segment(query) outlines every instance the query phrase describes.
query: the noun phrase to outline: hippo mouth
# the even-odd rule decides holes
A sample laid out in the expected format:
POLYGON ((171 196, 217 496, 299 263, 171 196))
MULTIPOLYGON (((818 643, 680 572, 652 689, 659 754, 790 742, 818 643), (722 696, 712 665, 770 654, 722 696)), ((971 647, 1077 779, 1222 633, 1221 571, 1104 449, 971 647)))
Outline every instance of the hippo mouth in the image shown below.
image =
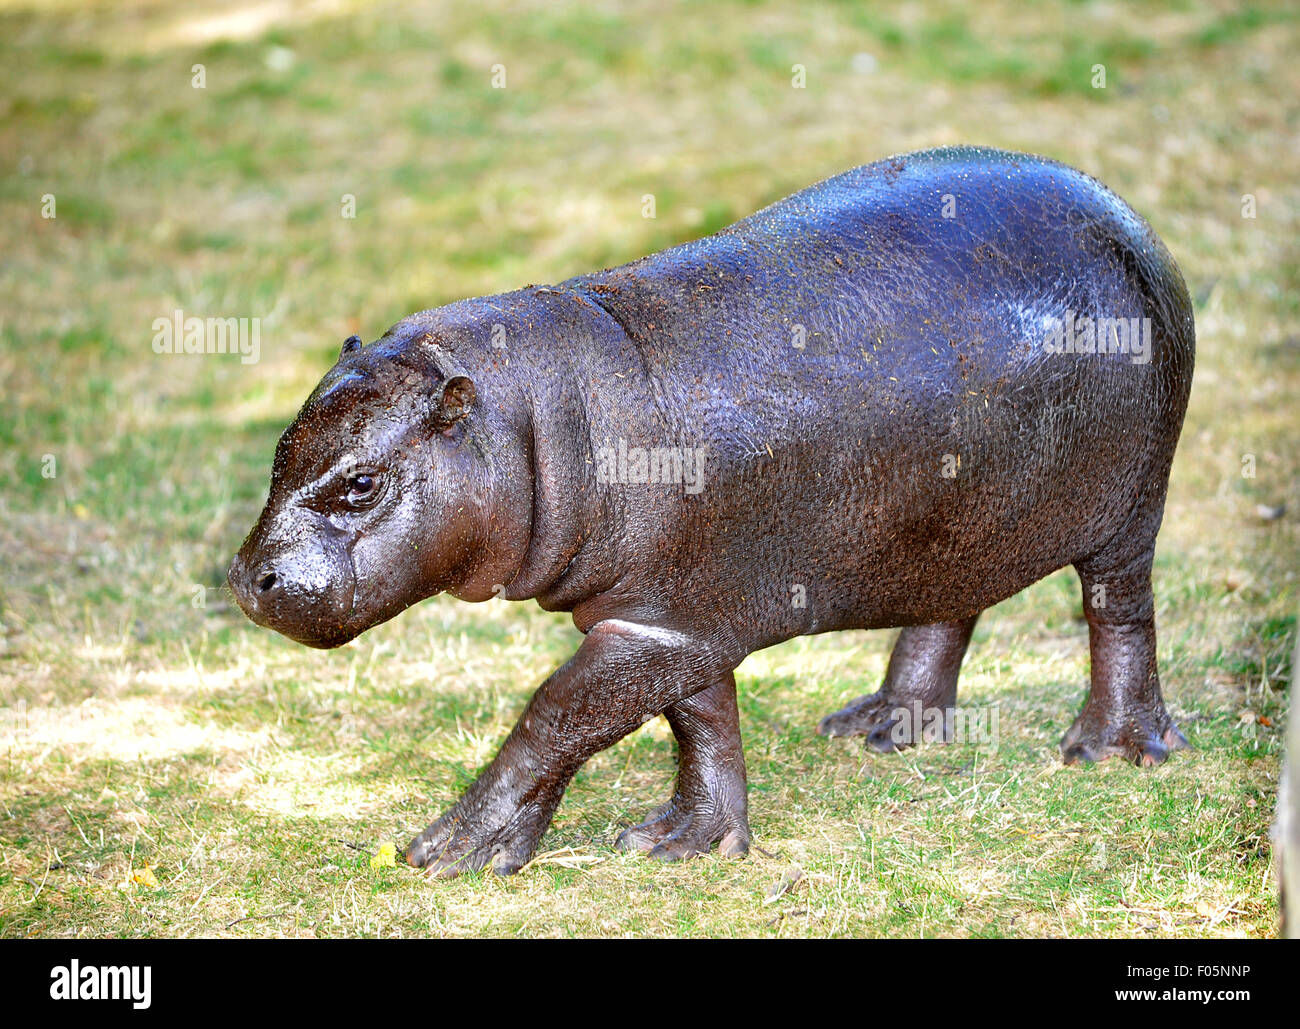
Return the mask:
MULTIPOLYGON (((346 561, 337 561, 339 571, 345 571, 345 584, 340 588, 318 591, 303 588, 282 577, 283 573, 264 562, 250 570, 242 551, 233 560, 227 578, 238 606, 253 623, 273 630, 301 644, 319 649, 331 649, 347 643, 369 627, 370 622, 357 621, 357 576, 349 548, 343 552, 346 561)), ((339 575, 329 577, 337 583, 339 575)))

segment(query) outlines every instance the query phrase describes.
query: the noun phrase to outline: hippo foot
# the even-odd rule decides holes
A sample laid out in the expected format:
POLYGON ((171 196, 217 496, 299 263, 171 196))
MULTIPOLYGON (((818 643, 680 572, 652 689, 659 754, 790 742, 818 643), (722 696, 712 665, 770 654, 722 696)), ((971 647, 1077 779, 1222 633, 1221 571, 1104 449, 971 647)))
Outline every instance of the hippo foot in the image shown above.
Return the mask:
POLYGON ((750 833, 743 801, 738 809, 707 802, 695 804, 676 795, 672 801, 653 812, 645 822, 625 829, 616 840, 617 849, 628 851, 639 851, 656 860, 677 861, 708 854, 715 842, 719 845, 719 853, 726 857, 742 857, 747 854, 750 842, 750 833))
POLYGON ((881 753, 890 753, 910 747, 923 740, 948 742, 951 704, 928 706, 915 699, 888 695, 878 692, 857 699, 844 708, 823 718, 818 725, 817 732, 826 737, 863 736, 867 747, 881 753))
POLYGON ((404 857, 411 866, 425 868, 431 876, 450 878, 463 872, 480 871, 489 867, 498 875, 513 875, 529 861, 549 822, 551 813, 535 805, 528 805, 495 818, 471 819, 453 809, 429 827, 408 845, 404 857))
POLYGON ((1190 743, 1163 710, 1156 716, 1098 723, 1086 709, 1078 718, 1062 740, 1061 747, 1064 764, 1092 763, 1119 756, 1138 766, 1153 767, 1165 761, 1173 750, 1188 748, 1190 743))

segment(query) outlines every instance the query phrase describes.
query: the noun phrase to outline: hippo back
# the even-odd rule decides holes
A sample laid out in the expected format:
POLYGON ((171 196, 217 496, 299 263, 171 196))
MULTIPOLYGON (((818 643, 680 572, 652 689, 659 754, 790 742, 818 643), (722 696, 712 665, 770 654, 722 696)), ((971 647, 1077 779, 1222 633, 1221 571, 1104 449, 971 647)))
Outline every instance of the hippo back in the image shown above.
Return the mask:
POLYGON ((741 592, 773 581, 817 581, 845 599, 822 607, 803 631, 955 618, 943 597, 961 594, 971 613, 1092 552, 1121 529, 1145 491, 1164 490, 1190 387, 1195 342, 1190 301, 1172 257, 1147 224, 1113 193, 1088 176, 1048 159, 987 149, 945 148, 870 164, 814 185, 713 235, 607 271, 560 284, 601 307, 626 335, 637 361, 615 388, 596 391, 590 414, 594 447, 624 437, 707 449, 708 485, 701 494, 626 492, 613 500, 627 539, 661 540, 670 526, 673 573, 664 575, 663 543, 653 547, 666 591, 695 589, 703 581, 736 583, 741 592), (1094 353, 1065 328, 1094 326, 1094 353), (930 587, 910 573, 919 562, 932 569, 930 587), (870 579, 873 599, 865 605, 858 584, 870 579), (1068 524, 1073 544, 1063 550, 1059 535, 1068 524), (629 395, 646 401, 630 416, 629 395))

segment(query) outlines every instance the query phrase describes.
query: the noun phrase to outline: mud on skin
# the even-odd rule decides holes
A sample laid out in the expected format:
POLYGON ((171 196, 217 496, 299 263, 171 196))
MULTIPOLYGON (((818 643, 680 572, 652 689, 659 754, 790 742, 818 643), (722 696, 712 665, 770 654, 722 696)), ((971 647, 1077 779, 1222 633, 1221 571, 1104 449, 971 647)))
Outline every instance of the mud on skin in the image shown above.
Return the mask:
POLYGON ((707 852, 744 855, 751 841, 733 670, 747 654, 802 634, 902 626, 882 687, 822 720, 819 731, 890 749, 913 741, 893 731, 894 708, 955 706, 960 665, 979 613, 1067 564, 1080 574, 1092 656, 1090 693, 1061 747, 1067 763, 1119 756, 1149 766, 1186 743, 1165 709, 1156 666, 1151 561, 1193 370, 1194 332, 1189 294, 1169 253, 1142 219, 1096 180, 1047 159, 986 149, 950 148, 894 157, 824 181, 711 236, 607 271, 413 314, 368 345, 353 337, 277 445, 269 500, 228 573, 239 604, 252 620, 313 647, 335 647, 439 591, 473 602, 500 595, 570 613, 586 640, 540 687, 487 771, 406 849, 407 860, 443 875, 488 867, 512 873, 529 860, 577 768, 654 716, 665 714, 678 744, 677 788, 665 805, 620 835, 617 845, 670 861, 707 852), (1047 346, 1048 327, 1064 318, 1149 318, 1149 351, 1080 353, 1047 346), (663 455, 703 454, 693 488, 663 455), (656 451, 670 481, 648 481, 643 458, 656 451))

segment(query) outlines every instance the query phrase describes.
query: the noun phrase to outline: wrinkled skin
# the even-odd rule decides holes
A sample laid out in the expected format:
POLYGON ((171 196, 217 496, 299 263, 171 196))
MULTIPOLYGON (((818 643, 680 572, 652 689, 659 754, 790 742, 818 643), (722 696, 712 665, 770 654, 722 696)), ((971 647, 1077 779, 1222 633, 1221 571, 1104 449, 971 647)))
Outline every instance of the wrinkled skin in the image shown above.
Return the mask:
POLYGON ((569 611, 586 638, 576 654, 541 685, 488 770, 406 850, 409 862, 448 875, 468 869, 518 870, 532 855, 571 777, 586 759, 662 713, 678 741, 678 784, 669 802, 618 838, 618 845, 664 859, 748 851, 746 781, 732 670, 749 653, 802 634, 902 626, 882 688, 821 721, 823 735, 860 736, 882 751, 916 742, 894 730, 897 707, 953 708, 961 662, 979 613, 1067 564, 1079 571, 1091 641, 1091 692, 1061 746, 1067 763, 1119 756, 1150 766, 1185 742, 1164 707, 1156 669, 1151 564, 1170 468, 1191 384, 1195 338, 1188 292, 1168 252, 1138 215, 1093 179, 1043 158, 961 147, 896 157, 820 183, 712 236, 606 272, 414 314, 365 347, 354 338, 279 442, 267 505, 228 575, 239 604, 254 620, 311 646, 334 647, 440 590, 467 600, 535 598, 545 609, 569 611), (1044 324, 1065 314, 1151 318, 1151 355, 1048 353, 1044 324), (620 447, 703 450, 703 480, 653 483, 607 458, 620 447))

